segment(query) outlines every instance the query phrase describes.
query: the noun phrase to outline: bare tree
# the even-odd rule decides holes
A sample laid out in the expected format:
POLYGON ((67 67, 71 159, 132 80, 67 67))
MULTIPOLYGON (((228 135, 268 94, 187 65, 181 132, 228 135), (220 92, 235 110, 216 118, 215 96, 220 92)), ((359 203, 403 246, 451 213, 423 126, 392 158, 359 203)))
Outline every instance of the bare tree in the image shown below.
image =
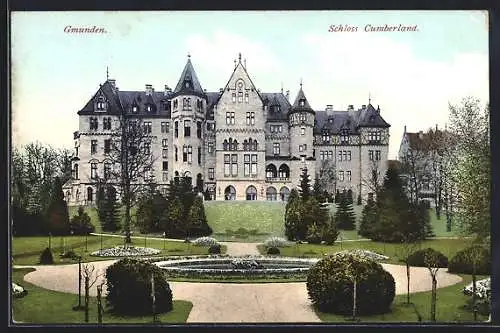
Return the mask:
POLYGON ((336 191, 336 180, 337 182, 335 165, 332 160, 326 159, 321 161, 321 164, 319 172, 319 180, 321 184, 322 188, 330 194, 335 193, 336 191))
POLYGON ((85 318, 85 322, 89 323, 89 301, 90 297, 89 293, 90 289, 104 273, 98 273, 95 268, 92 264, 83 264, 82 274, 84 278, 85 291, 84 304, 85 318))
POLYGON ((118 184, 118 191, 125 209, 124 226, 126 245, 131 243, 131 210, 140 191, 153 180, 152 174, 155 158, 151 152, 151 145, 154 138, 151 134, 151 127, 140 119, 123 113, 120 118, 119 126, 113 134, 110 152, 108 158, 112 161, 113 167, 105 178, 111 177, 111 183, 118 184))
POLYGON ((431 278, 432 282, 431 301, 431 321, 436 322, 436 316, 437 294, 437 274, 440 268, 439 263, 438 253, 434 251, 430 251, 425 254, 424 262, 429 271, 431 278))
POLYGON ((371 160, 369 167, 369 171, 367 175, 361 179, 361 184, 365 186, 369 191, 375 195, 379 193, 382 186, 385 175, 381 174, 382 169, 380 163, 382 161, 371 160))
POLYGON ((407 303, 409 306, 410 302, 410 270, 409 259, 412 254, 419 248, 419 243, 417 242, 412 242, 405 237, 403 237, 401 245, 399 251, 399 255, 400 259, 404 262, 406 267, 407 285, 407 303))
POLYGON ((404 157, 403 166, 404 173, 408 175, 408 182, 407 186, 410 202, 417 204, 421 196, 421 192, 424 182, 427 182, 429 177, 428 173, 429 163, 429 149, 427 136, 422 135, 421 138, 419 132, 419 137, 415 140, 411 141, 411 145, 404 157))
POLYGON ((97 286, 97 312, 98 324, 102 324, 102 316, 103 312, 102 299, 102 289, 105 283, 105 280, 104 282, 97 286))

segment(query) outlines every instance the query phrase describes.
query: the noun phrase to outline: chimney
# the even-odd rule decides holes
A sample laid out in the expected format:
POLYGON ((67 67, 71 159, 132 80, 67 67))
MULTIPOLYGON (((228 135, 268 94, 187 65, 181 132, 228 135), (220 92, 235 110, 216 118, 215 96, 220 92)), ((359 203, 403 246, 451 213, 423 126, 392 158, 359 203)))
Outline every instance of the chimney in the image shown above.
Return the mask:
POLYGON ((407 128, 405 124, 404 126, 404 133, 408 132, 407 131, 407 128))
POLYGON ((116 88, 116 80, 114 79, 108 79, 108 81, 113 88, 116 88))
POLYGON ((348 105, 348 111, 353 111, 354 110, 354 106, 352 105, 348 105))
POLYGON ((154 90, 153 89, 152 85, 150 84, 146 84, 145 87, 145 91, 146 95, 151 95, 154 90))
POLYGON ((289 102, 289 96, 290 92, 288 89, 286 92, 286 97, 289 102))
POLYGON ((333 105, 327 105, 325 110, 327 113, 327 115, 331 115, 333 112, 333 105))
POLYGON ((224 90, 223 88, 220 88, 219 93, 222 94, 224 90))
POLYGON ((165 88, 164 95, 166 95, 172 92, 171 88, 167 85, 165 85, 165 88))
POLYGON ((362 110, 366 109, 366 105, 362 105, 362 110))
POLYGON ((419 131, 418 135, 420 140, 424 139, 423 138, 423 131, 421 131, 423 130, 419 131))

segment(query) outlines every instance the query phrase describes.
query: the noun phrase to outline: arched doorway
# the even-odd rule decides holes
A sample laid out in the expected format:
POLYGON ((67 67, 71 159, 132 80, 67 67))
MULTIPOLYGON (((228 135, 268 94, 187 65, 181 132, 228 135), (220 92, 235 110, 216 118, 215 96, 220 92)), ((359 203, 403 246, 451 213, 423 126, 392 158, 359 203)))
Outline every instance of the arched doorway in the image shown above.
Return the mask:
POLYGON ((276 188, 272 187, 268 187, 266 191, 266 199, 269 201, 276 201, 277 199, 277 192, 276 188))
POLYGON ((227 186, 224 192, 225 196, 225 200, 236 200, 236 191, 234 187, 230 185, 231 186, 227 186))
POLYGON ((257 192, 256 188, 252 185, 251 185, 247 188, 246 193, 246 200, 257 200, 257 192))
POLYGON ((285 186, 280 189, 280 197, 281 201, 287 201, 290 194, 290 190, 285 186))

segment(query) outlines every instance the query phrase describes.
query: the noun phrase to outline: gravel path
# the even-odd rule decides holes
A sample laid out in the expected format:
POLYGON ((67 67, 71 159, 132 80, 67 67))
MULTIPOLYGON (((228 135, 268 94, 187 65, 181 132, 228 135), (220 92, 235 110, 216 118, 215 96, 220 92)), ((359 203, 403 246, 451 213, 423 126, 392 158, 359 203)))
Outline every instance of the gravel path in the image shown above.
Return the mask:
POLYGON ((255 255, 260 255, 259 250, 258 252, 257 246, 260 243, 246 243, 224 242, 220 242, 220 244, 227 246, 227 250, 226 254, 232 255, 234 256, 255 255))
MULTIPOLYGON (((169 282, 175 299, 189 300, 194 304, 187 321, 200 323, 201 322, 211 323, 218 322, 248 323, 257 322, 263 323, 280 322, 318 322, 319 320, 310 306, 305 283, 236 284, 224 283, 203 283, 169 282)), ((46 266, 31 266, 37 270, 24 276, 26 281, 47 289, 78 294, 78 264, 70 265, 46 266)), ((411 267, 411 292, 427 291, 431 289, 431 280, 427 268, 411 267)), ((383 264, 384 268, 394 276, 396 284, 396 294, 406 294, 406 271, 404 266, 388 264, 383 264)), ((438 288, 455 284, 461 282, 461 277, 448 273, 441 269, 438 273, 438 288)), ((117 260, 101 261, 92 263, 99 272, 103 273, 108 266, 117 260)), ((95 285, 91 290, 91 295, 96 296, 96 290, 95 285)))

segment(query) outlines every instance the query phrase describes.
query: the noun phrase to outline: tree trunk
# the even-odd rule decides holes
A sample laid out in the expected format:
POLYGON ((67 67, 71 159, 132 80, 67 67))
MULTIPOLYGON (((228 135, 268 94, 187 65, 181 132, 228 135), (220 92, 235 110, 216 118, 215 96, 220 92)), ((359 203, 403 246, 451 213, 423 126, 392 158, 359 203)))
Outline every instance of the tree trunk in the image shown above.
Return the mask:
POLYGON ((356 318, 356 306, 357 286, 356 279, 354 279, 353 288, 353 304, 352 315, 354 321, 356 318))
POLYGON ((431 308, 431 321, 435 322, 436 320, 436 314, 437 288, 437 281, 435 275, 433 275, 432 278, 432 289, 431 308))
POLYGON ((78 309, 82 310, 81 309, 81 286, 82 282, 81 267, 82 263, 81 262, 81 257, 79 260, 79 266, 78 275, 79 273, 78 282, 78 309))
POLYGON ((406 265, 407 281, 407 304, 410 304, 410 267, 408 263, 408 261, 406 261, 406 265))
POLYGON ((477 321, 477 317, 476 300, 476 294, 477 290, 476 281, 476 268, 475 261, 473 258, 472 263, 472 284, 473 290, 472 301, 473 313, 474 317, 474 321, 477 321))
POLYGON ((101 286, 97 286, 97 315, 98 323, 101 324, 102 322, 102 303, 101 298, 102 288, 102 284, 101 286))
POLYGON ((125 244, 130 244, 132 243, 131 239, 130 230, 130 223, 131 218, 130 211, 131 207, 130 202, 130 198, 126 198, 125 211, 125 244))
POLYGON ((85 276, 85 308, 84 306, 85 314, 85 322, 88 323, 89 321, 89 291, 90 287, 89 286, 89 277, 87 276, 85 276))

